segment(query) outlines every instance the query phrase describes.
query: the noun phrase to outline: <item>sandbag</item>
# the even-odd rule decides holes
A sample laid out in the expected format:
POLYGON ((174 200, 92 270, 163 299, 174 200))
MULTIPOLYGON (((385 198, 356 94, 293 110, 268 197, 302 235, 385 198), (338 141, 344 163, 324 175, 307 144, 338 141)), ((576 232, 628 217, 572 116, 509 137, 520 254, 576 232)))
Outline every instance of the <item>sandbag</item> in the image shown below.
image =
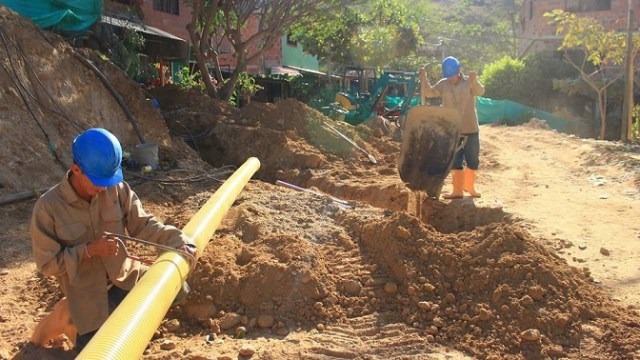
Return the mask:
POLYGON ((416 106, 409 110, 404 121, 401 148, 398 167, 401 179, 409 189, 416 191, 424 191, 431 197, 438 198, 444 182, 451 168, 456 153, 462 146, 460 132, 460 113, 454 109, 431 106, 416 106))

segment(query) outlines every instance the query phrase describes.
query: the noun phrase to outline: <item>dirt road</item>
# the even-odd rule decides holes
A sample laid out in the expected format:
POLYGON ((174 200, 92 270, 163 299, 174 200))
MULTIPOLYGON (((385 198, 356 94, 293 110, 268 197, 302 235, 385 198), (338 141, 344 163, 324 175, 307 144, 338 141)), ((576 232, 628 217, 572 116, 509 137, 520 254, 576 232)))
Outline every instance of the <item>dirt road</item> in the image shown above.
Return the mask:
POLYGON ((640 156, 638 148, 610 142, 576 138, 565 134, 559 134, 528 127, 511 128, 501 127, 487 127, 483 129, 484 169, 481 180, 486 196, 477 204, 489 206, 496 201, 503 203, 505 211, 513 213, 526 220, 530 232, 542 238, 545 243, 554 248, 573 266, 589 268, 594 278, 616 299, 629 306, 640 307, 640 226, 636 220, 640 217, 639 195, 638 190, 640 167, 640 156))

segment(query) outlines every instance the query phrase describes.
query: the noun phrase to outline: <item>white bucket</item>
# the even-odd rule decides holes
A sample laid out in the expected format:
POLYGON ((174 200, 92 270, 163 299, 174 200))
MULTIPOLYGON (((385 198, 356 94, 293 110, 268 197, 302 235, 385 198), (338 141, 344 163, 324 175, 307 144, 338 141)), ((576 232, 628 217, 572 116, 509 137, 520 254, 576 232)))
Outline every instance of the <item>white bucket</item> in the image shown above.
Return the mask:
POLYGON ((131 154, 132 158, 138 166, 142 167, 145 166, 150 166, 154 170, 158 169, 159 163, 159 156, 158 149, 159 149, 157 144, 137 144, 131 154))

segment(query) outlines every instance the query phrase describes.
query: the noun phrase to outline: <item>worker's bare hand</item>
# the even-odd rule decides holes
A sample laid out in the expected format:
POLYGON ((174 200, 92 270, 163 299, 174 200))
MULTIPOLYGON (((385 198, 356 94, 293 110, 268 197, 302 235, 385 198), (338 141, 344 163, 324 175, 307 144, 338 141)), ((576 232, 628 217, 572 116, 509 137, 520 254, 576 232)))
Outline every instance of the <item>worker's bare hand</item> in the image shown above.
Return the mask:
POLYGON ((468 74, 468 78, 470 82, 475 82, 477 79, 477 73, 474 71, 470 71, 468 74))
POLYGON ((180 247, 179 250, 191 255, 191 256, 186 257, 186 259, 189 263, 191 267, 194 267, 197 260, 197 247, 193 244, 185 244, 180 247))
POLYGON ((90 242, 86 246, 86 251, 89 257, 96 256, 102 256, 107 257, 114 256, 118 255, 120 241, 113 235, 107 235, 103 234, 102 236, 90 242))

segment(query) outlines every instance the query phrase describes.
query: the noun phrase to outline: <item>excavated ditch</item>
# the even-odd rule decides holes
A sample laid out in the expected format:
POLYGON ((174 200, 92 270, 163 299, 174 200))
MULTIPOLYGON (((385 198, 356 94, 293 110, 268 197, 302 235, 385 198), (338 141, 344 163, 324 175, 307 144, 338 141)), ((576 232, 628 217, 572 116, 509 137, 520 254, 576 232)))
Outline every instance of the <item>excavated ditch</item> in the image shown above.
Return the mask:
MULTIPOLYGON (((625 337, 623 328, 613 324, 626 316, 612 309, 610 300, 594 285, 587 270, 573 268, 527 233, 513 216, 499 206, 477 207, 472 199, 444 202, 426 198, 426 194, 408 191, 397 175, 398 142, 377 132, 375 126, 352 127, 337 123, 333 125, 362 144, 377 160, 377 165, 324 129, 322 122, 332 121, 293 99, 276 104, 253 104, 230 117, 217 118, 207 137, 196 142, 200 153, 215 167, 256 155, 263 163, 258 175, 260 191, 249 190, 230 217, 230 224, 212 243, 194 280, 199 293, 192 298, 194 308, 208 310, 195 316, 222 333, 234 333, 239 326, 249 329, 249 336, 261 337, 266 333, 279 338, 295 330, 315 333, 330 329, 343 329, 322 334, 323 342, 314 353, 346 358, 384 354, 398 357, 414 353, 429 354, 427 344, 451 347, 475 358, 578 358, 585 345, 584 328, 585 323, 599 322, 611 332, 610 343, 600 345, 605 352, 627 356, 630 339, 625 337), (364 345, 381 336, 386 326, 397 327, 402 335, 372 347, 364 345), (279 180, 308 189, 302 192, 274 185, 279 180), (354 209, 341 207, 332 197, 355 203, 354 209), (345 330, 354 340, 343 342, 345 330), (253 119, 244 123, 232 119, 253 119), (347 330, 352 326, 362 331, 347 330)), ((171 114, 167 122, 172 127, 171 114)))

